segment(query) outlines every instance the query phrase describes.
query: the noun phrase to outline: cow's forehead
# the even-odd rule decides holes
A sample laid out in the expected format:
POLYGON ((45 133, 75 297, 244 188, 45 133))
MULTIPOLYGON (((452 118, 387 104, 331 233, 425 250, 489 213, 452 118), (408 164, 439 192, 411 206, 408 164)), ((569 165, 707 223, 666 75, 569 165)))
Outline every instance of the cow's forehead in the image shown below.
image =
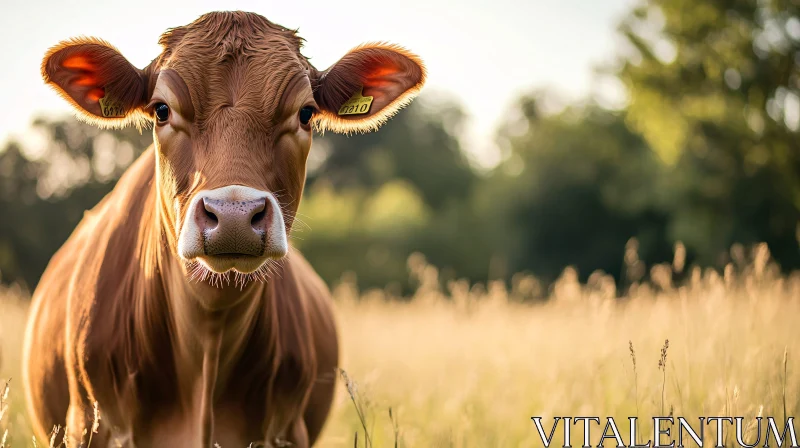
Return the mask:
POLYGON ((258 14, 243 12, 213 12, 204 15, 188 25, 178 27, 167 30, 161 37, 159 41, 167 54, 181 47, 189 45, 196 49, 205 49, 221 58, 236 54, 248 54, 257 53, 263 50, 262 44, 271 41, 277 44, 283 44, 294 52, 299 52, 303 40, 294 31, 273 23, 258 14))
POLYGON ((243 107, 265 119, 270 119, 289 81, 308 70, 308 61, 300 54, 301 40, 295 32, 272 23, 260 15, 240 12, 208 13, 189 25, 172 29, 163 34, 160 41, 164 51, 160 59, 160 68, 174 70, 186 84, 195 110, 195 118, 201 123, 218 108, 230 106, 243 107))

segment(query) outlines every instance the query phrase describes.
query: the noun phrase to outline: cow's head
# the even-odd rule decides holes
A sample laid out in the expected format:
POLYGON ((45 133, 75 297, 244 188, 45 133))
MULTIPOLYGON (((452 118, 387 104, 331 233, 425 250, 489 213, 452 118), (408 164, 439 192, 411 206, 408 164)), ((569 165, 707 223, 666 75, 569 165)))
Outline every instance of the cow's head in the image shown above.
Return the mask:
POLYGON ((425 70, 419 58, 396 46, 370 43, 353 49, 327 70, 317 71, 300 52, 301 40, 294 32, 274 24, 256 14, 238 12, 208 13, 189 25, 169 30, 159 39, 164 51, 145 69, 137 69, 109 44, 95 38, 79 38, 63 42, 48 51, 41 68, 44 79, 72 104, 81 118, 104 128, 154 123, 159 214, 166 227, 171 249, 189 266, 195 263, 212 272, 258 273, 270 260, 282 258, 288 251, 287 237, 302 194, 313 129, 346 132, 372 131, 415 96, 425 81, 425 70))

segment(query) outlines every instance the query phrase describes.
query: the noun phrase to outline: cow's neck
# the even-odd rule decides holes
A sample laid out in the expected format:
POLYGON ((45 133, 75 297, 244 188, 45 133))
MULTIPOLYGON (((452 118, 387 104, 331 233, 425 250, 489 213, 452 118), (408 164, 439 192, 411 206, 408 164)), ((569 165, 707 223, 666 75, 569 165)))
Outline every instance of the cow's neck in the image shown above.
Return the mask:
POLYGON ((255 322, 268 299, 264 284, 255 281, 242 290, 231 284, 220 288, 211 286, 204 282, 188 281, 182 269, 170 269, 165 287, 171 312, 173 328, 172 332, 179 397, 183 407, 194 415, 201 431, 205 447, 213 431, 213 405, 216 396, 223 392, 228 385, 232 370, 240 359, 253 330, 255 322))

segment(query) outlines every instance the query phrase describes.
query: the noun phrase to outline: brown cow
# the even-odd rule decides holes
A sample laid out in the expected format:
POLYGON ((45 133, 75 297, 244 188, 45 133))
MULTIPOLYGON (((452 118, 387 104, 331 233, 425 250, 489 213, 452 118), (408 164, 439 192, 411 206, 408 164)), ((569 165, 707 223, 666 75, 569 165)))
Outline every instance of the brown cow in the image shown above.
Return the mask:
POLYGON ((76 108, 79 117, 106 128, 154 122, 154 143, 123 176, 113 191, 89 213, 50 263, 34 295, 25 343, 25 375, 27 399, 38 437, 43 437, 55 425, 65 425, 72 445, 92 434, 94 403, 98 404, 102 418, 92 446, 190 447, 243 447, 254 441, 270 446, 308 447, 315 442, 328 415, 334 392, 338 347, 329 291, 304 258, 289 246, 287 240, 303 189, 313 128, 344 132, 373 130, 409 101, 424 84, 425 72, 420 59, 399 47, 373 43, 355 48, 327 70, 318 72, 300 52, 302 40, 293 32, 252 13, 228 12, 206 14, 191 24, 169 30, 159 39, 164 51, 142 71, 132 66, 118 51, 100 39, 78 38, 59 43, 46 54, 42 66, 43 79, 76 108))

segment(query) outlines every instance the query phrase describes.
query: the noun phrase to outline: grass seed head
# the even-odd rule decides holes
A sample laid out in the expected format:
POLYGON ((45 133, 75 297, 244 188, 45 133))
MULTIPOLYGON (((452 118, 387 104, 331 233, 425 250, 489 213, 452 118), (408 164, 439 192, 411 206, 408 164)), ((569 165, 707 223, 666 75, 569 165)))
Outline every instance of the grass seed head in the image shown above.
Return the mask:
POLYGON ((667 359, 667 355, 669 346, 669 339, 666 339, 664 345, 661 350, 661 353, 659 361, 658 366, 660 370, 666 370, 667 359))

